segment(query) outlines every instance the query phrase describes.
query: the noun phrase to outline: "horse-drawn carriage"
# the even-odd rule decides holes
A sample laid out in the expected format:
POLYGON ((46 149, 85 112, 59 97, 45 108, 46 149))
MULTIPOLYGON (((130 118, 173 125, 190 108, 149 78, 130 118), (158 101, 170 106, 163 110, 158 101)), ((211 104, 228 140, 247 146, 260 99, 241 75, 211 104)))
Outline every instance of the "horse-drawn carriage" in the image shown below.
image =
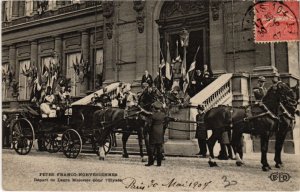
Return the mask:
MULTIPOLYGON (((80 105, 76 106, 72 106, 72 114, 67 113, 56 117, 46 118, 42 117, 39 113, 30 106, 26 106, 19 109, 15 109, 14 111, 8 110, 3 111, 4 115, 6 112, 15 113, 15 117, 16 117, 11 126, 12 146, 17 153, 21 155, 25 155, 29 153, 36 138, 38 141, 39 150, 44 149, 51 153, 54 153, 59 151, 63 151, 64 155, 69 158, 76 158, 82 150, 82 145, 87 143, 91 144, 94 151, 97 151, 97 143, 95 137, 96 130, 91 127, 92 121, 92 115, 95 111, 99 110, 99 106, 80 105)), ((106 154, 110 151, 112 143, 112 138, 110 134, 106 139, 103 148, 106 154)))

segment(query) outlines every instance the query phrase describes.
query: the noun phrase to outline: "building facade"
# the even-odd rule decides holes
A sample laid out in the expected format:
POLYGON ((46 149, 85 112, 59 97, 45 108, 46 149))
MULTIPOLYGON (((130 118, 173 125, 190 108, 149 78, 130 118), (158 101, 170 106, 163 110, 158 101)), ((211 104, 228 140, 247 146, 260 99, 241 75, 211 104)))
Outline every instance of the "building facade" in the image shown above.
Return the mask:
MULTIPOLYGON (((197 64, 200 69, 205 63, 215 76, 226 73, 233 73, 232 84, 233 104, 238 106, 249 104, 252 86, 256 85, 258 76, 262 75, 267 78, 266 87, 271 86, 273 76, 279 75, 283 81, 293 86, 299 81, 300 73, 300 63, 299 42, 291 42, 258 44, 254 43, 253 26, 253 14, 249 14, 248 9, 252 6, 252 1, 111 1, 36 1, 28 0, 24 1, 2 1, 2 65, 6 74, 11 70, 22 85, 19 100, 28 100, 30 96, 30 86, 23 71, 33 64, 41 74, 45 65, 55 56, 61 68, 61 75, 71 78, 73 96, 83 96, 89 90, 95 90, 102 83, 108 83, 116 81, 132 82, 138 85, 145 70, 155 76, 162 58, 166 58, 168 41, 172 60, 179 56, 183 57, 183 49, 180 43, 180 36, 185 28, 189 33, 189 45, 187 49, 187 68, 191 63, 199 46, 199 51, 196 56, 197 64), (81 76, 75 73, 74 66, 82 59, 90 68, 81 76)), ((4 83, 2 87, 3 100, 10 99, 9 88, 4 83)))

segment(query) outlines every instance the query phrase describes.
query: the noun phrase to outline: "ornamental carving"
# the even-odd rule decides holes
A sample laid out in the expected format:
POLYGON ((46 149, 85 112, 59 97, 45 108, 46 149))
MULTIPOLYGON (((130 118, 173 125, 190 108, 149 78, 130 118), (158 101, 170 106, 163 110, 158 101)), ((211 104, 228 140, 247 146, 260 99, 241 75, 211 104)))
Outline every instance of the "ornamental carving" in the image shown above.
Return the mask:
POLYGON ((113 15, 114 11, 114 5, 113 1, 103 1, 102 4, 103 11, 103 15, 105 18, 109 18, 113 15))
POLYGON ((112 38, 113 30, 113 21, 112 17, 114 12, 114 5, 113 1, 103 1, 102 5, 103 11, 103 15, 106 19, 105 20, 105 24, 106 32, 108 39, 111 39, 112 38))
POLYGON ((207 1, 182 1, 176 0, 173 2, 169 2, 167 1, 164 5, 162 9, 161 19, 167 19, 165 18, 175 17, 179 16, 188 15, 201 12, 208 12, 208 6, 209 2, 207 1))
POLYGON ((105 22, 106 30, 106 31, 108 39, 112 39, 113 27, 113 22, 107 22, 106 24, 105 22))
POLYGON ((213 21, 217 21, 219 18, 219 12, 220 6, 220 2, 211 2, 211 8, 213 21))
POLYGON ((144 31, 144 20, 145 18, 144 13, 145 1, 139 0, 134 0, 133 3, 133 8, 136 12, 137 13, 136 20, 139 33, 143 33, 144 31))

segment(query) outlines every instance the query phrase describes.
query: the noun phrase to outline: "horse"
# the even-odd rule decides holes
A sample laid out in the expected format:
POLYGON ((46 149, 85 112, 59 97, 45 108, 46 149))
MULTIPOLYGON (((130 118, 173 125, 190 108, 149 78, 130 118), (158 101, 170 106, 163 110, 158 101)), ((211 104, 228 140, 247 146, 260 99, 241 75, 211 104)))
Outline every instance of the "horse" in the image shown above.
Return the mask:
POLYGON ((223 132, 227 131, 232 130, 232 137, 231 144, 233 148, 234 152, 236 156, 236 164, 240 167, 243 163, 242 159, 243 157, 243 153, 242 149, 243 145, 242 138, 242 134, 245 133, 251 134, 260 135, 261 149, 261 156, 262 170, 267 171, 271 169, 268 163, 267 158, 268 145, 269 139, 272 133, 277 131, 279 120, 277 116, 280 102, 286 99, 291 90, 289 86, 282 82, 278 82, 277 84, 271 87, 263 98, 261 103, 251 106, 251 110, 247 107, 242 107, 220 106, 213 108, 206 112, 204 119, 204 123, 207 128, 212 130, 212 134, 208 140, 208 146, 211 159, 214 158, 213 149, 215 143, 221 136, 223 132))
POLYGON ((278 131, 276 133, 275 150, 275 154, 274 159, 276 168, 280 168, 283 167, 283 163, 281 159, 281 153, 286 136, 289 131, 293 130, 293 129, 295 125, 295 115, 300 115, 298 110, 297 112, 297 105, 299 104, 298 99, 299 101, 299 81, 296 86, 292 87, 291 88, 292 91, 289 97, 281 102, 279 108, 279 115, 278 113, 279 118, 280 118, 278 131))
POLYGON ((142 134, 146 124, 145 123, 147 117, 147 113, 149 113, 138 106, 134 106, 128 110, 117 108, 108 108, 96 111, 93 115, 93 122, 92 124, 93 130, 96 130, 94 134, 97 142, 99 145, 99 150, 98 152, 100 160, 104 160, 105 154, 103 148, 107 138, 111 134, 116 131, 122 133, 123 155, 124 159, 129 157, 126 147, 126 144, 129 137, 133 131, 137 132, 140 150, 140 155, 143 161, 147 161, 144 159, 143 148, 143 136, 142 134))

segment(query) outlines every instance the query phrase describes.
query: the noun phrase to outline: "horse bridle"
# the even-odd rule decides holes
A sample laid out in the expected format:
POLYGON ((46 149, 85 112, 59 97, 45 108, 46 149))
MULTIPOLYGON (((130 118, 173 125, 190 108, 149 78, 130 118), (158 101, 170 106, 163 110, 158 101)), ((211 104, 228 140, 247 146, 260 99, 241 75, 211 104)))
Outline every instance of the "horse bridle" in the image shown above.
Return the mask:
POLYGON ((294 120, 295 120, 295 117, 288 111, 284 105, 280 102, 280 107, 283 111, 283 114, 286 115, 289 119, 294 120))

